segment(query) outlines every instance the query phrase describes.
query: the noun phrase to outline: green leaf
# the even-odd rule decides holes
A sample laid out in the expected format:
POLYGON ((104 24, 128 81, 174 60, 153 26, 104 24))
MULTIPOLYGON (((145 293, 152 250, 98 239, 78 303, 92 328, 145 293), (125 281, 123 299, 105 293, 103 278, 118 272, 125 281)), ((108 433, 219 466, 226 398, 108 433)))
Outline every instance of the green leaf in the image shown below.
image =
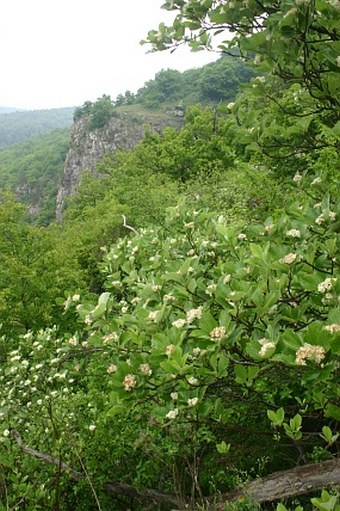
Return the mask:
POLYGON ((216 444, 216 447, 217 451, 221 454, 225 454, 229 452, 231 445, 226 443, 225 441, 220 442, 222 443, 216 444))
POLYGON ((325 410, 325 416, 327 417, 331 417, 337 420, 338 421, 340 421, 340 407, 330 403, 326 405, 325 410))

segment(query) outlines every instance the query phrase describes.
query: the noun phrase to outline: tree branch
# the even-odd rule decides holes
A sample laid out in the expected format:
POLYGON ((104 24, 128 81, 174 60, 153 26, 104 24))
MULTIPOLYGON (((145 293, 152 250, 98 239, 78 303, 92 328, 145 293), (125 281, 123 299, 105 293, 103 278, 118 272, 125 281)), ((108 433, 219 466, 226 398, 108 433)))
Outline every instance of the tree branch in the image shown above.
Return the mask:
POLYGON ((52 464, 61 470, 65 471, 69 473, 71 478, 78 481, 84 477, 76 471, 71 468, 69 464, 60 461, 60 459, 50 455, 42 453, 25 445, 20 434, 16 431, 12 431, 12 435, 22 451, 27 454, 46 463, 52 464))

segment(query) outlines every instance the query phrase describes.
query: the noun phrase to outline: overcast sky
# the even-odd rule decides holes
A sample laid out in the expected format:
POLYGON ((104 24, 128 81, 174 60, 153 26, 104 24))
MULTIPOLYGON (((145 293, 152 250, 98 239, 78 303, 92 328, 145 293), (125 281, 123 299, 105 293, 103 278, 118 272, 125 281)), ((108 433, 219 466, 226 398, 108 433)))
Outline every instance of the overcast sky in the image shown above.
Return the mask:
POLYGON ((113 99, 119 94, 129 90, 136 92, 147 80, 152 79, 159 70, 169 68, 183 70, 201 66, 216 59, 216 55, 208 52, 191 53, 187 50, 181 49, 171 54, 167 52, 148 54, 148 47, 139 45, 140 40, 146 37, 148 31, 157 28, 160 22, 169 20, 170 13, 162 9, 163 0, 0 0, 0 37, 1 61, 0 105, 28 109, 40 109, 81 105, 87 100, 95 100, 104 94, 110 94, 113 99))

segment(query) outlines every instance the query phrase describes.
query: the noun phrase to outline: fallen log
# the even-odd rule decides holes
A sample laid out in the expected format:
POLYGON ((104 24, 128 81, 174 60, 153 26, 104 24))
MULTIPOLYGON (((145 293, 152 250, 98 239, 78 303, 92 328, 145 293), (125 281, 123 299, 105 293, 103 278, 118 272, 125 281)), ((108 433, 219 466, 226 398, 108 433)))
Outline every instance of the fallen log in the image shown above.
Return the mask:
POLYGON ((263 478, 247 483, 242 487, 210 499, 209 500, 214 502, 211 508, 212 510, 223 511, 224 505, 228 502, 247 497, 252 500, 259 503, 270 502, 286 498, 290 498, 320 490, 327 487, 340 485, 340 458, 319 463, 300 466, 290 469, 273 473, 263 478))
MULTIPOLYGON (((247 483, 242 487, 229 492, 208 497, 205 502, 209 506, 211 511, 223 511, 226 504, 246 497, 258 503, 270 502, 306 494, 332 486, 340 486, 340 458, 327 461, 300 466, 290 469, 273 473, 263 478, 247 483)), ((141 491, 130 485, 116 481, 109 481, 104 484, 104 491, 112 495, 121 494, 134 498, 159 502, 168 502, 176 506, 178 510, 190 509, 187 503, 173 495, 165 494, 153 489, 148 489, 141 491)), ((12 435, 23 452, 46 463, 52 464, 69 474, 71 478, 77 481, 84 479, 84 475, 73 469, 69 464, 62 462, 57 458, 40 452, 25 445, 19 433, 14 431, 12 435)))

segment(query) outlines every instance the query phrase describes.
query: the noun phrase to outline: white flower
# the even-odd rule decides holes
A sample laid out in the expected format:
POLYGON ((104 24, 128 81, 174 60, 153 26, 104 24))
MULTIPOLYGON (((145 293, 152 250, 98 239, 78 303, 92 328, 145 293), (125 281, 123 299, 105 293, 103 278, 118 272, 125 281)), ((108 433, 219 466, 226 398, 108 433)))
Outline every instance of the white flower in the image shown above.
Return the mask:
POLYGON ((75 346, 77 346, 78 342, 78 341, 75 337, 71 337, 73 338, 69 339, 69 341, 68 341, 70 345, 75 346))
POLYGON ((196 346, 193 350, 193 355, 197 357, 202 353, 202 352, 201 348, 197 347, 196 346))
POLYGON ((193 322, 196 319, 200 319, 202 316, 203 311, 203 307, 202 306, 198 307, 198 308, 187 311, 186 315, 187 321, 189 324, 193 322))
POLYGON ((103 337, 103 343, 106 344, 111 341, 118 341, 118 334, 115 332, 113 332, 108 334, 103 337))
POLYGON ((178 393, 176 392, 172 392, 170 395, 171 399, 175 401, 176 400, 178 400, 178 393))
POLYGON ((189 377, 188 379, 188 383, 191 385, 197 385, 198 383, 198 379, 194 377, 189 377))
POLYGON ((214 292, 216 289, 217 285, 215 284, 211 284, 209 285, 208 285, 205 291, 205 293, 209 295, 210 296, 212 296, 214 292))
POLYGON ((326 278, 325 280, 318 285, 318 290, 320 293, 324 293, 327 291, 331 290, 333 286, 333 283, 337 280, 333 278, 326 278))
POLYGON ((129 391, 136 387, 137 382, 135 376, 131 374, 127 374, 124 379, 123 383, 124 389, 125 391, 129 391))
POLYGON ((303 343, 305 344, 297 350, 296 355, 295 363, 298 365, 306 365, 306 359, 314 359, 316 363, 320 363, 325 357, 325 350, 322 346, 316 345, 311 345, 307 343, 303 343))
POLYGON ((114 364, 110 364, 107 370, 107 373, 110 374, 115 373, 117 370, 118 369, 116 365, 114 364))
POLYGON ((72 301, 75 302, 79 301, 80 299, 80 295, 78 294, 74 294, 72 297, 72 301))
POLYGON ((302 180, 302 176, 301 174, 297 172, 294 176, 293 179, 294 182, 300 182, 302 180))
POLYGON ((151 376, 152 372, 152 369, 151 369, 149 364, 145 363, 139 366, 139 368, 142 374, 144 374, 146 376, 151 376))
POLYGON ((152 287, 152 291, 155 292, 159 291, 161 288, 161 286, 159 285, 153 285, 152 287))
POLYGON ((247 238, 246 234, 242 233, 241 233, 237 236, 238 240, 239 240, 241 241, 247 239, 247 238))
POLYGON ((186 320, 184 319, 178 319, 172 322, 172 326, 174 326, 176 328, 181 328, 185 326, 186 324, 186 320))
POLYGON ((168 357, 170 357, 171 356, 174 349, 175 349, 175 345, 173 344, 169 344, 166 348, 165 352, 168 357))
POLYGON ((332 222, 333 221, 336 219, 336 213, 332 211, 329 211, 329 218, 332 222))
POLYGON ((274 226, 274 224, 269 224, 264 227, 264 232, 269 233, 273 230, 274 226))
POLYGON ((338 323, 333 323, 333 324, 325 326, 324 329, 332 334, 339 333, 340 331, 340 324, 338 323))
POLYGON ((263 338, 257 341, 261 344, 261 350, 260 348, 259 355, 262 357, 264 357, 269 349, 273 348, 275 347, 275 343, 265 338, 263 338))
POLYGON ((300 238, 301 236, 301 234, 299 230, 297 229, 291 229, 285 233, 287 234, 286 235, 291 237, 300 238))
POLYGON ((230 102, 227 104, 227 108, 230 110, 232 110, 233 106, 234 108, 235 103, 234 102, 230 102))
POLYGON ((178 416, 179 412, 179 411, 176 407, 174 410, 170 410, 166 415, 165 417, 168 419, 174 419, 178 416))
POLYGON ((226 330, 224 326, 218 326, 220 327, 215 327, 210 333, 210 339, 215 341, 215 340, 219 341, 225 338, 227 334, 226 330))
POLYGON ((190 407, 194 407, 198 402, 198 398, 196 397, 192 398, 189 398, 187 401, 188 406, 190 407))
POLYGON ((321 225, 325 220, 324 214, 323 213, 317 217, 315 221, 315 222, 317 225, 321 225))
POLYGON ((231 276, 232 275, 228 274, 224 276, 223 280, 223 284, 226 284, 230 282, 231 280, 231 276))
POLYGON ((3 435, 4 437, 8 437, 10 433, 11 432, 7 429, 6 428, 3 432, 3 435))
POLYGON ((295 262, 297 256, 298 255, 294 253, 290 253, 288 254, 279 260, 280 263, 285 264, 291 264, 295 262))
POLYGON ((156 321, 157 317, 158 311, 150 311, 148 317, 149 321, 156 321))
POLYGON ((85 320, 84 318, 84 323, 88 325, 91 325, 93 321, 93 320, 91 316, 92 315, 86 315, 85 320))
POLYGON ((174 295, 170 294, 166 294, 165 296, 164 294, 163 300, 166 302, 172 302, 176 300, 176 297, 174 295))
POLYGON ((141 300, 141 298, 137 296, 135 297, 132 299, 131 298, 131 302, 132 304, 139 303, 141 300))
POLYGON ((185 226, 186 227, 191 229, 194 228, 194 224, 195 226, 194 222, 189 222, 184 224, 185 226))
POLYGON ((89 431, 93 432, 91 431, 94 431, 96 429, 96 425, 92 424, 88 427, 89 431))

